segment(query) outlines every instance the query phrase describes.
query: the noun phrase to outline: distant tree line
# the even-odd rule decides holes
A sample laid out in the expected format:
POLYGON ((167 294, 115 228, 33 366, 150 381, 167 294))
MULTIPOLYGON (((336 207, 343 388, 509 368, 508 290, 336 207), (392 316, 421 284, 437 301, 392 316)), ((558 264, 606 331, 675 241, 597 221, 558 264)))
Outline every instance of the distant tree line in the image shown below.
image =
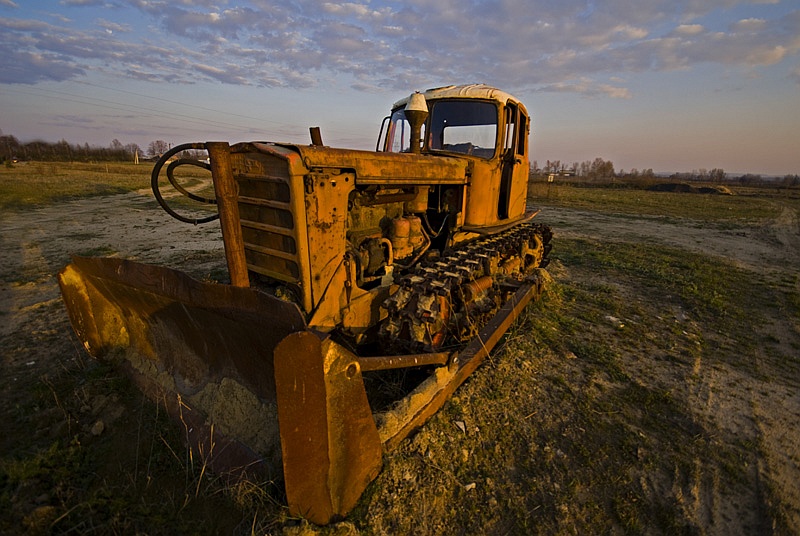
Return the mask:
MULTIPOLYGON (((616 175, 613 163, 598 157, 593 161, 576 162, 570 163, 559 160, 547 160, 544 166, 540 168, 538 161, 534 160, 531 166, 531 173, 533 176, 540 175, 558 175, 582 177, 588 179, 608 179, 616 177, 616 175)), ((653 170, 648 170, 651 174, 653 170)))
MULTIPOLYGON (((123 144, 117 139, 113 139, 107 147, 91 146, 87 143, 82 144, 71 144, 63 139, 55 143, 38 140, 27 142, 21 142, 12 135, 5 135, 0 129, 0 163, 11 163, 15 160, 20 161, 66 161, 89 162, 129 162, 137 158, 155 158, 159 157, 170 149, 171 145, 163 140, 156 140, 149 143, 146 152, 135 143, 123 144)), ((205 152, 196 150, 181 152, 181 157, 205 158, 205 152)))
MULTIPOLYGON (((582 181, 597 182, 613 182, 618 179, 627 182, 659 180, 667 179, 678 182, 693 182, 728 183, 737 182, 743 185, 764 185, 788 187, 800 187, 800 178, 797 174, 785 176, 779 179, 763 177, 757 174, 745 174, 738 177, 729 177, 723 169, 719 168, 694 170, 686 173, 675 173, 667 177, 657 177, 651 168, 640 170, 634 168, 628 171, 621 170, 616 171, 613 162, 598 157, 593 160, 569 163, 561 160, 547 160, 542 167, 536 159, 532 162, 530 170, 530 180, 542 179, 552 175, 577 178, 582 181)), ((172 148, 165 140, 156 140, 149 143, 145 153, 136 143, 123 144, 116 138, 106 147, 72 144, 63 139, 55 143, 38 140, 23 143, 12 135, 4 135, 0 129, 0 163, 10 163, 16 160, 100 162, 128 162, 136 158, 157 158, 172 148)), ((183 151, 182 157, 205 158, 203 151, 183 151)))
POLYGON ((568 181, 571 176, 583 182, 594 182, 605 183, 617 180, 624 182, 648 182, 658 180, 668 180, 676 182, 737 183, 742 185, 761 186, 796 187, 800 186, 800 175, 794 174, 788 174, 780 178, 767 177, 757 174, 746 174, 736 177, 731 177, 721 168, 692 170, 692 172, 674 173, 668 176, 657 177, 651 168, 640 170, 634 168, 628 171, 620 170, 616 172, 612 162, 598 157, 591 161, 576 162, 570 163, 559 160, 547 160, 542 167, 536 159, 531 163, 530 176, 531 180, 544 179, 550 176, 559 176, 568 181))
POLYGON ((0 161, 4 162, 33 160, 38 161, 68 161, 91 162, 132 161, 136 155, 144 156, 138 145, 133 143, 124 145, 117 139, 112 140, 108 147, 101 147, 91 146, 87 143, 83 144, 71 144, 63 139, 57 142, 49 142, 38 140, 27 142, 21 142, 12 135, 3 135, 0 131, 0 161))

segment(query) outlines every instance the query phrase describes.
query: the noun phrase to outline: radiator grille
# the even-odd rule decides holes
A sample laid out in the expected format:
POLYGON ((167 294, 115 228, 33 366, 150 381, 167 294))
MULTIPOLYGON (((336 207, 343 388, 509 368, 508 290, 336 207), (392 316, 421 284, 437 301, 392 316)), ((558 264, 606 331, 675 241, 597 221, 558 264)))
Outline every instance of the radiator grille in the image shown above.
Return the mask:
POLYGON ((300 261, 298 255, 297 226, 295 216, 292 212, 292 191, 287 167, 283 161, 276 159, 270 159, 269 165, 261 165, 258 174, 247 173, 238 175, 240 219, 245 247, 245 253, 249 270, 276 279, 298 284, 300 277, 300 261))

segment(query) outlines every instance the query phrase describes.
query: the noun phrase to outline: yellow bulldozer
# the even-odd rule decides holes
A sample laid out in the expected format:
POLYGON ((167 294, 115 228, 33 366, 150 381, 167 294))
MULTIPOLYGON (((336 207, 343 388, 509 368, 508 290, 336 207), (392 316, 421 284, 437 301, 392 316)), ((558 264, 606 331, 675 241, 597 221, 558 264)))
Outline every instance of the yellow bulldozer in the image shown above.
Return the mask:
POLYGON ((222 282, 199 281, 180 271, 118 258, 74 257, 58 276, 74 331, 90 355, 119 363, 146 395, 167 408, 185 430, 189 447, 215 471, 235 477, 283 481, 290 512, 322 525, 346 515, 381 469, 382 457, 428 419, 483 360, 530 301, 542 293, 552 233, 527 210, 530 118, 524 105, 510 94, 485 85, 447 86, 415 93, 395 103, 383 122, 375 152, 325 147, 319 129, 311 128, 311 144, 204 142, 175 146, 154 165, 151 184, 158 203, 175 218, 195 224, 219 218, 229 279, 222 282), (216 204, 217 210, 206 218, 189 218, 173 208, 161 191, 164 173, 176 190, 194 200, 216 204), (185 164, 210 170, 215 196, 207 198, 193 194, 175 179, 175 171, 185 164), (179 157, 204 150, 207 159, 179 157))

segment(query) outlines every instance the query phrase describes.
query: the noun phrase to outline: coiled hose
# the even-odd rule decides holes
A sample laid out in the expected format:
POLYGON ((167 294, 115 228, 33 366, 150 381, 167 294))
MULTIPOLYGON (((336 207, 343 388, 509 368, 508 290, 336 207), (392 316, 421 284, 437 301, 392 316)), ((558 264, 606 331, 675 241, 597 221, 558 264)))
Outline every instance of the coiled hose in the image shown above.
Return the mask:
MULTIPOLYGON (((174 147, 162 155, 156 163, 151 174, 151 188, 158 203, 170 216, 180 221, 197 225, 210 222, 219 218, 219 213, 200 218, 189 218, 178 213, 167 204, 160 191, 159 182, 160 173, 165 163, 176 154, 188 150, 206 150, 206 144, 200 142, 182 144, 174 147)), ((184 196, 195 201, 206 204, 217 204, 216 199, 199 196, 191 193, 181 186, 174 177, 174 170, 183 165, 191 165, 211 171, 211 165, 199 160, 182 158, 169 163, 166 172, 167 177, 171 185, 184 196)))

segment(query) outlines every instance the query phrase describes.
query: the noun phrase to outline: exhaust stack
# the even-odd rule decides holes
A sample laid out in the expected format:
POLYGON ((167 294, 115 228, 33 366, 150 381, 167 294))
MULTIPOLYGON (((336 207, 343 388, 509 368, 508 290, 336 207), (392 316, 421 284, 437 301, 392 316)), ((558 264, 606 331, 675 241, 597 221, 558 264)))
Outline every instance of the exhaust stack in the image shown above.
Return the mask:
POLYGON ((428 110, 426 101, 423 95, 416 91, 410 98, 404 110, 405 115, 409 122, 411 129, 411 140, 410 144, 411 152, 415 154, 420 154, 421 136, 421 129, 428 115, 428 110))

